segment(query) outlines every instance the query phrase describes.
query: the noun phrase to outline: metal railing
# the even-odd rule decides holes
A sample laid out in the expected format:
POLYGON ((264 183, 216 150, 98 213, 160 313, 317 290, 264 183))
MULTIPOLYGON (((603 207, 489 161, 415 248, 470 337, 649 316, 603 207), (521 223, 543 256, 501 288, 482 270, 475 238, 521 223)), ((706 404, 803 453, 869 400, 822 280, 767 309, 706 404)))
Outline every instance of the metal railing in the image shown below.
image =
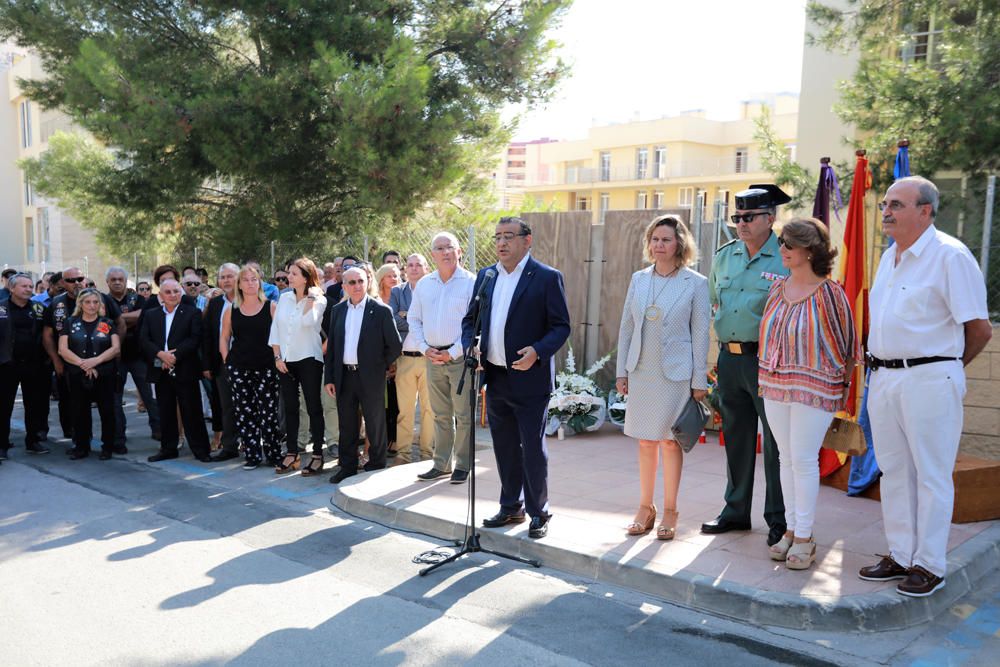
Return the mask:
POLYGON ((604 169, 597 167, 568 167, 561 170, 551 166, 546 175, 529 174, 524 181, 517 181, 516 186, 523 187, 545 185, 572 185, 583 184, 590 185, 611 182, 644 181, 654 183, 683 178, 727 176, 743 173, 755 173, 763 170, 759 160, 752 157, 737 157, 733 155, 724 157, 680 161, 649 165, 643 170, 637 169, 636 165, 621 166, 604 169))

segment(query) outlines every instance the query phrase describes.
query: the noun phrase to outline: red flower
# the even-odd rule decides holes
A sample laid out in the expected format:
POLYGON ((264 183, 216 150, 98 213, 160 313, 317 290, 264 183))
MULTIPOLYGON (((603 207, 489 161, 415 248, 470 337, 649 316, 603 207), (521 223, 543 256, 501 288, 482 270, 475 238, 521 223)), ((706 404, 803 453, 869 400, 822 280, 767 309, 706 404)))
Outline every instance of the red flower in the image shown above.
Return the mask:
POLYGON ((106 335, 110 333, 110 326, 105 322, 99 322, 97 329, 98 332, 106 335))

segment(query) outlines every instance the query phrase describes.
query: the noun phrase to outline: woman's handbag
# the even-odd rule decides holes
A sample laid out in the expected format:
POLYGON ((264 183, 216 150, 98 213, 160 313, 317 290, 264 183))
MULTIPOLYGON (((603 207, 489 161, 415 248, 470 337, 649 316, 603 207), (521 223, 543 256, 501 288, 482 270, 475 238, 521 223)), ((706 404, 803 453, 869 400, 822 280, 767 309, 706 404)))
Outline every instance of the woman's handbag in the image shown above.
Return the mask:
POLYGON ((675 439, 685 453, 689 452, 698 441, 711 414, 709 408, 699 401, 696 401, 693 397, 689 397, 687 402, 672 429, 675 439))
POLYGON ((839 418, 834 418, 824 437, 822 447, 852 456, 864 455, 867 450, 867 445, 863 430, 856 422, 839 418))

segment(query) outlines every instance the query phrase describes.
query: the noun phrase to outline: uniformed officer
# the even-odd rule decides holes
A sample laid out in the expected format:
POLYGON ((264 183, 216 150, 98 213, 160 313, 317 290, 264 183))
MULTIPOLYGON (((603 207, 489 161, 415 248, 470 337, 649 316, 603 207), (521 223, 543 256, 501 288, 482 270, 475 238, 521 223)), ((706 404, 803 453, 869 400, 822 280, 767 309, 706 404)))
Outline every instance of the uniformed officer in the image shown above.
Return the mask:
MULTIPOLYGON (((83 287, 85 278, 78 267, 69 267, 63 271, 62 281, 66 291, 52 299, 44 314, 42 337, 44 348, 50 359, 56 374, 59 419, 65 438, 72 439, 73 428, 72 411, 65 374, 65 365, 58 353, 58 337, 63 332, 66 320, 71 316, 76 306, 76 296, 83 287)), ((116 324, 116 332, 121 339, 126 331, 119 308, 111 298, 102 295, 106 316, 116 324)))
POLYGON ((721 348, 718 360, 718 389, 721 399, 721 413, 727 463, 726 505, 717 518, 702 525, 702 533, 713 534, 750 529, 758 418, 763 426, 762 445, 766 486, 764 517, 769 527, 768 546, 778 542, 786 531, 777 448, 766 419, 762 398, 758 394, 758 343, 760 322, 770 287, 775 280, 789 274, 782 264, 776 235, 772 232, 777 206, 788 202, 790 197, 773 184, 754 185, 735 195, 736 212, 731 218, 737 229, 738 238, 719 249, 714 258, 709 280, 710 296, 714 309, 714 329, 721 348))
POLYGON ((123 407, 124 390, 128 374, 131 373, 141 400, 145 404, 149 426, 154 439, 159 439, 158 435, 160 431, 158 407, 151 386, 146 379, 146 364, 140 353, 138 342, 139 319, 145 304, 145 299, 135 291, 127 287, 128 273, 123 267, 114 266, 108 268, 105 275, 108 291, 107 296, 114 300, 121 312, 126 328, 125 336, 121 340, 121 352, 118 362, 118 379, 115 395, 116 423, 115 453, 126 454, 126 419, 123 407))
POLYGON ((120 339, 113 321, 105 316, 103 295, 94 288, 80 290, 72 316, 66 319, 59 336, 58 351, 65 364, 65 373, 73 414, 74 445, 69 454, 72 460, 89 457, 92 435, 91 403, 96 402, 101 420, 101 461, 110 459, 114 450, 116 423, 114 400, 117 377, 116 359, 120 350, 120 339))
POLYGON ((33 290, 32 277, 22 273, 16 273, 7 282, 9 298, 0 300, 0 459, 6 458, 10 442, 10 422, 17 391, 21 387, 25 419, 25 446, 28 453, 45 454, 50 451, 39 442, 39 433, 44 431, 48 392, 47 376, 42 370, 46 362, 40 339, 44 306, 30 300, 33 290))

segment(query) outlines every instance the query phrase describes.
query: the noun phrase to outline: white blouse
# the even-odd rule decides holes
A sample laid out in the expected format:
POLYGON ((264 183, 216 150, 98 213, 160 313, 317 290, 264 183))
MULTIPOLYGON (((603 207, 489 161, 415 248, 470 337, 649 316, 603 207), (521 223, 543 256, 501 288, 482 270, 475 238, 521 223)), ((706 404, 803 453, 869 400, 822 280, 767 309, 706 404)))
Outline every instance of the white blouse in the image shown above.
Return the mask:
POLYGON ((323 361, 321 332, 322 320, 326 305, 326 299, 320 288, 310 288, 308 295, 316 298, 311 309, 306 313, 307 299, 303 299, 297 303, 294 290, 280 295, 270 331, 269 345, 279 345, 281 359, 286 362, 294 362, 311 357, 321 362, 323 361))

